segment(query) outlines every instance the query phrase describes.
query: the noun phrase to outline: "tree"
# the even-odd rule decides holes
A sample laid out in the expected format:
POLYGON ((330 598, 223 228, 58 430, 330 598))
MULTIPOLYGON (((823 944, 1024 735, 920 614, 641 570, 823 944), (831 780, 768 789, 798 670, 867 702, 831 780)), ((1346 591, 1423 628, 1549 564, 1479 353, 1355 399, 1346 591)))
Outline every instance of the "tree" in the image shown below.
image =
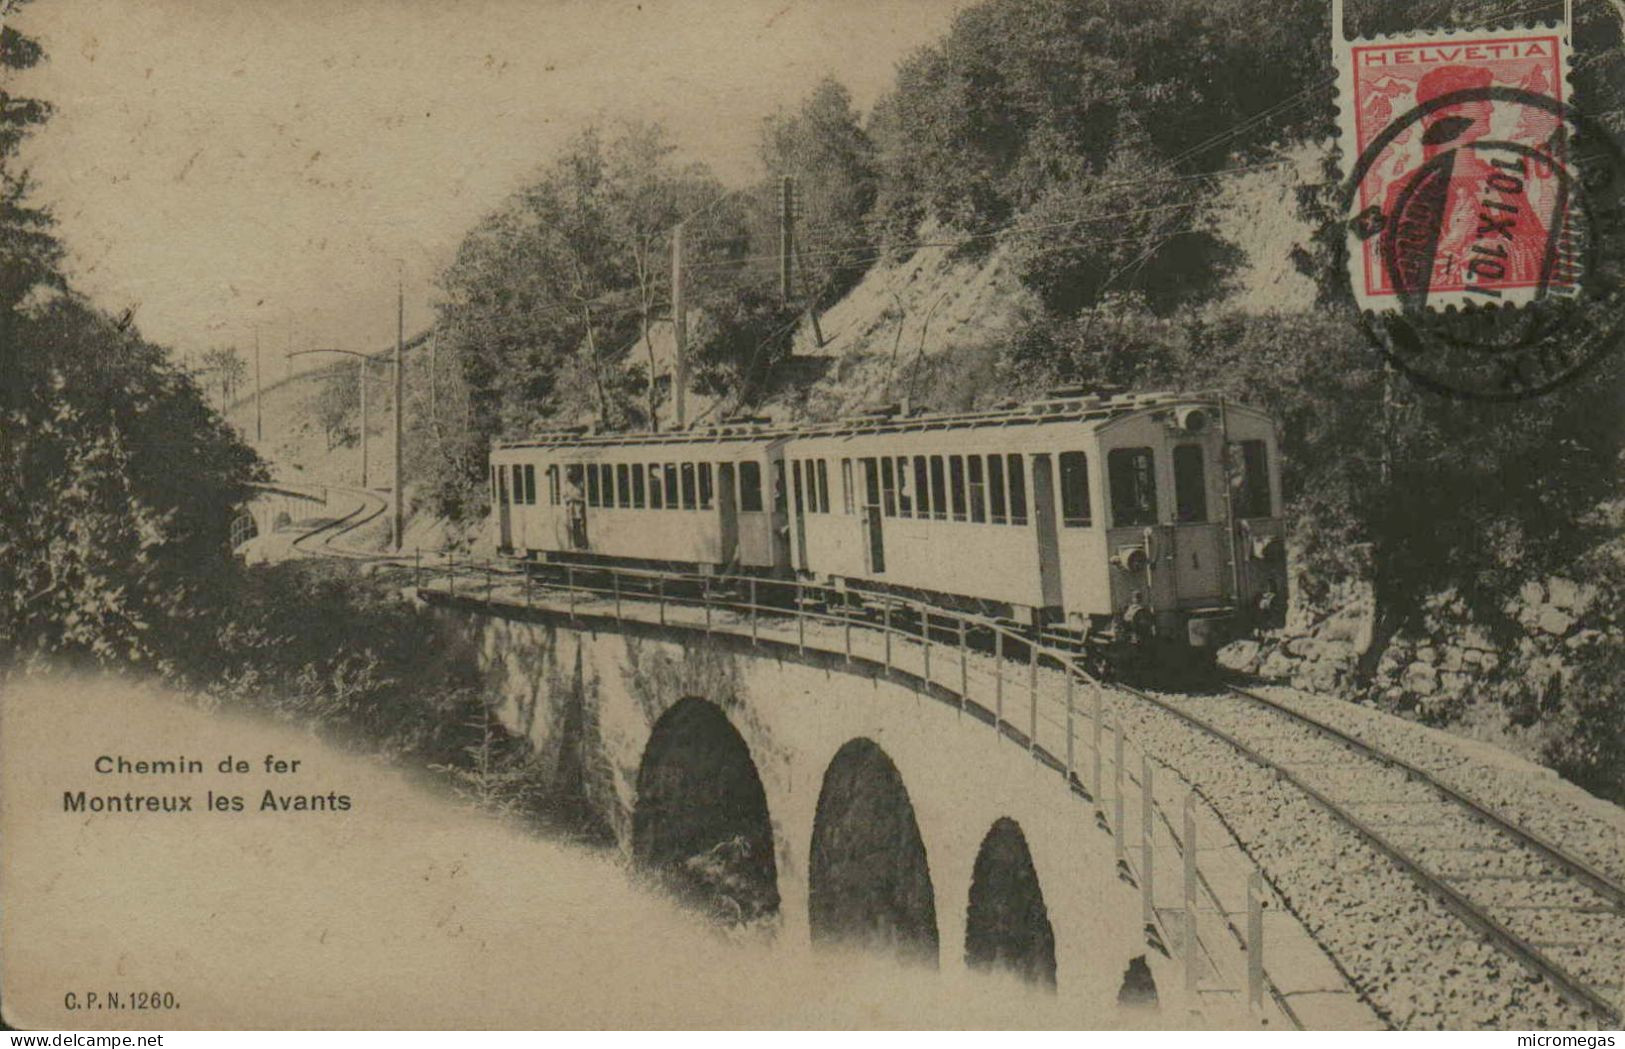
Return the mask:
POLYGON ((351 444, 359 437, 360 415, 359 369, 352 367, 335 367, 323 378, 311 402, 311 409, 323 430, 327 448, 330 450, 338 444, 351 444))
MULTIPOLYGON (((27 203, 27 175, 16 168, 17 145, 50 111, 44 103, 0 94, 0 375, 0 484, 8 494, 0 520, 0 666, 24 659, 63 658, 102 663, 156 660, 175 650, 175 636, 210 612, 191 599, 227 561, 230 517, 260 471, 255 456, 209 407, 197 383, 161 349, 141 339, 128 314, 115 322, 71 292, 58 267, 60 256, 47 213, 27 203)), ((42 57, 39 47, 7 25, 0 32, 0 63, 12 70, 28 68, 42 57)))
POLYGON ((779 302, 777 295, 758 288, 745 288, 729 296, 719 298, 707 311, 694 336, 695 386, 702 392, 719 396, 733 396, 735 409, 756 403, 768 389, 768 384, 779 364, 789 357, 792 349, 794 328, 800 312, 779 302))
POLYGON ((248 373, 248 367, 234 346, 212 348, 203 354, 201 360, 201 374, 210 377, 211 383, 219 389, 222 411, 236 399, 238 392, 248 373))

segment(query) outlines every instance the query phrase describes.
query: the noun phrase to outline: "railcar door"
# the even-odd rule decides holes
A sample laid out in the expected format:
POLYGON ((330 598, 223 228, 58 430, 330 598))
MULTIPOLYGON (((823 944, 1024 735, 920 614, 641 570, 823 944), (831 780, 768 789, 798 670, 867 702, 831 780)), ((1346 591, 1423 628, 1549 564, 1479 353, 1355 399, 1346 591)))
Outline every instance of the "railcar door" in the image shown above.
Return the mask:
POLYGON ((566 521, 566 549, 573 551, 587 551, 588 545, 586 483, 586 465, 578 463, 567 466, 565 499, 566 521))
POLYGON ((1218 467, 1210 450, 1215 442, 1193 441, 1174 444, 1172 456, 1175 503, 1171 556, 1174 564, 1174 580, 1180 607, 1195 607, 1219 603, 1225 598, 1228 563, 1222 505, 1215 505, 1215 492, 1210 485, 1210 467, 1218 467))
POLYGON ((885 574, 885 561, 880 477, 876 459, 867 456, 861 460, 863 475, 863 503, 865 547, 868 570, 873 574, 885 574))
POLYGON ((1063 600, 1058 529, 1056 522, 1056 500, 1051 458, 1048 453, 1033 455, 1032 462, 1034 517, 1042 604, 1046 608, 1063 608, 1063 600))
POLYGON ((793 529, 795 564, 798 569, 804 571, 808 568, 805 515, 807 497, 813 479, 809 476, 805 478, 806 484, 804 485, 804 466, 810 467, 810 461, 798 459, 791 461, 792 486, 793 492, 793 529))
POLYGON ((1174 583, 1172 552, 1174 538, 1172 528, 1160 523, 1157 448, 1151 445, 1112 447, 1106 455, 1111 526, 1107 537, 1113 563, 1130 602, 1144 605, 1155 612, 1174 608, 1177 592, 1174 583))
POLYGON ((492 464, 492 498, 497 511, 499 524, 499 546, 505 550, 513 550, 515 547, 511 520, 512 514, 508 498, 508 466, 504 464, 492 464))
POLYGON ((740 562, 738 511, 736 497, 736 468, 734 463, 724 462, 718 465, 718 484, 717 489, 720 543, 719 554, 721 561, 729 573, 736 571, 740 562))
POLYGON ((772 489, 771 522, 775 569, 791 569, 791 552, 787 508, 787 488, 785 474, 785 461, 781 456, 770 460, 772 489))

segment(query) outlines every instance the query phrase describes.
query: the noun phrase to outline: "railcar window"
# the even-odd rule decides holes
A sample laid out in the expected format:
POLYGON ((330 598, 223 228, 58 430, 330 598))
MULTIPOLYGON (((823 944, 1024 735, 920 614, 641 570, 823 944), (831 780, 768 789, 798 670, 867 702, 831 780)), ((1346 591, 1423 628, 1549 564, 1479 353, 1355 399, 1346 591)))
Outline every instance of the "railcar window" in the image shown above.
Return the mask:
POLYGON ((1118 527, 1151 525, 1157 522, 1156 486, 1154 456, 1150 447, 1113 449, 1108 455, 1108 472, 1111 492, 1113 524, 1118 527))
POLYGON ((1176 505, 1176 521, 1180 523, 1201 523, 1207 521, 1207 497, 1203 446, 1195 444, 1182 444, 1174 448, 1173 457, 1176 505))
POLYGON ((987 481, 990 506, 990 519, 993 524, 1007 524, 1007 505, 1006 501, 1007 491, 1004 472, 1004 460, 999 454, 987 455, 988 482, 987 481))
POLYGON ((922 519, 931 518, 934 507, 929 481, 929 461, 927 456, 916 456, 913 460, 914 489, 916 505, 916 516, 922 519))
POLYGON ((508 502, 507 487, 508 473, 505 466, 494 467, 494 477, 496 485, 498 505, 508 502))
POLYGON ((937 520, 947 520, 948 500, 944 456, 933 454, 930 458, 930 475, 932 498, 932 517, 937 520))
POLYGON ((890 517, 897 515, 895 461, 890 457, 886 457, 881 460, 882 506, 884 515, 890 517))
POLYGON ((616 505, 614 475, 614 469, 612 464, 600 464, 598 468, 600 475, 600 492, 602 505, 606 508, 614 508, 616 505))
POLYGON ((701 462, 698 467, 699 509, 706 510, 713 508, 714 500, 714 494, 712 464, 708 462, 701 462))
POLYGON ((843 512, 851 516, 854 512, 854 493, 852 463, 851 458, 842 458, 841 463, 841 478, 843 506, 843 512))
POLYGON ((693 510, 696 506, 696 475, 695 464, 691 462, 685 462, 680 465, 681 475, 681 486, 682 510, 693 510))
POLYGON ((587 480, 587 506, 596 507, 600 505, 600 478, 596 464, 588 464, 586 472, 587 480))
POLYGON ((652 463, 648 465, 649 508, 657 510, 664 509, 664 495, 663 472, 661 464, 652 463))
POLYGON ((1027 524, 1027 495, 1023 455, 1019 453, 1012 453, 1007 456, 1007 465, 1010 489, 1010 522, 1014 525, 1023 526, 1027 524))
POLYGON ((898 456, 896 460, 897 498, 899 516, 907 518, 913 516, 913 505, 910 464, 908 456, 898 456))
POLYGON ((1268 517, 1273 513, 1269 479, 1266 441, 1258 439, 1242 441, 1242 482, 1239 515, 1245 517, 1268 517))
POLYGON ((787 513, 787 493, 784 460, 778 460, 771 463, 772 503, 774 512, 782 514, 787 513))
POLYGON ((983 468, 983 460, 981 455, 971 455, 967 457, 970 519, 972 523, 985 523, 987 519, 986 508, 986 491, 983 468))
POLYGON ((744 461, 739 464, 740 510, 747 512, 761 512, 763 508, 761 467, 758 462, 744 461))
POLYGON ((522 467, 518 464, 511 464, 511 492, 513 505, 523 505, 524 499, 523 495, 524 491, 523 486, 522 467))
POLYGON ((797 513, 805 513, 809 509, 804 494, 802 460, 790 460, 790 466, 794 496, 797 513))
POLYGON ((865 457, 859 460, 863 474, 864 494, 865 500, 864 505, 865 509, 872 507, 880 507, 880 480, 875 458, 865 457))
POLYGON ((819 512, 827 514, 830 512, 830 506, 827 463, 825 459, 820 458, 816 462, 816 471, 818 495, 819 512))
POLYGON ((967 521, 967 506, 963 456, 955 455, 949 457, 949 470, 952 516, 955 521, 967 521))
POLYGON ((566 470, 567 500, 582 500, 584 496, 583 466, 579 464, 568 464, 566 470))
POLYGON ((501 468, 497 465, 493 464, 490 468, 490 478, 489 478, 491 498, 494 504, 498 502, 500 490, 498 476, 501 468))
POLYGON ((631 507, 630 467, 626 464, 615 464, 617 495, 617 505, 623 508, 631 507))
POLYGON ((526 501, 527 505, 535 505, 537 501, 537 492, 535 480, 535 468, 533 464, 528 464, 524 466, 526 501))
POLYGON ((666 509, 673 510, 679 509, 679 493, 678 466, 674 463, 665 463, 663 467, 666 509))
POLYGON ((1059 457, 1063 525, 1067 527, 1087 527, 1091 525, 1091 512, 1088 476, 1087 457, 1083 451, 1062 452, 1059 457))
POLYGON ((560 504, 560 484, 559 467, 555 464, 549 466, 546 471, 549 505, 556 506, 560 504))
POLYGON ((632 504, 633 508, 641 509, 645 508, 645 488, 644 465, 640 463, 635 463, 630 466, 632 504))

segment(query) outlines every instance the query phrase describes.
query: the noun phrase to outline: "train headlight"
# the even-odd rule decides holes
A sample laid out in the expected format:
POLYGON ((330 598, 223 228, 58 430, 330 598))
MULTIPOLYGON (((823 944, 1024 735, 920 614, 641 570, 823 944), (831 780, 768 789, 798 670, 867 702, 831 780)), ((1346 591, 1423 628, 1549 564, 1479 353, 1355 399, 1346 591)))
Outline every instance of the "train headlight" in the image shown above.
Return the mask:
POLYGON ((1174 418, 1175 424, 1180 430, 1193 435, 1205 432, 1209 423, 1209 415, 1205 409, 1198 407, 1187 407, 1176 410, 1174 418))
POLYGON ((1112 556, 1113 563, 1126 572, 1135 574, 1144 572, 1149 562, 1147 553, 1144 547, 1140 546, 1122 547, 1112 556))

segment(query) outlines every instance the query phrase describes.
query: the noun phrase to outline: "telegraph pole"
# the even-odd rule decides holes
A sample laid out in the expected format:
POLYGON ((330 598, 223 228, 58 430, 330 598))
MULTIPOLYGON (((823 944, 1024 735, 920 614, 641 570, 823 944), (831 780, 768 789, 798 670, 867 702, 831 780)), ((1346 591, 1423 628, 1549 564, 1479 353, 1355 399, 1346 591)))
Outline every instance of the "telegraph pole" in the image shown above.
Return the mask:
POLYGON ((263 443, 262 387, 261 380, 261 362, 260 341, 256 324, 254 331, 255 361, 255 403, 256 425, 256 446, 263 443))
POLYGON ((685 398, 687 381, 686 308, 684 278, 685 223, 680 222, 672 230, 672 311, 675 348, 674 382, 674 413, 676 429, 682 430, 686 424, 685 398))
POLYGON ((368 408, 366 363, 368 358, 361 354, 358 365, 359 376, 361 420, 361 476, 360 487, 366 489, 368 485, 368 408))
POLYGON ((392 535, 396 551, 401 549, 403 534, 402 454, 403 440, 404 389, 403 370, 404 330, 404 276, 398 280, 397 340, 394 359, 393 478, 393 518, 392 535))
POLYGON ((781 303, 788 307, 792 293, 792 259, 794 251, 793 209, 794 205, 794 176, 787 175, 782 177, 781 188, 780 243, 780 289, 781 303))

